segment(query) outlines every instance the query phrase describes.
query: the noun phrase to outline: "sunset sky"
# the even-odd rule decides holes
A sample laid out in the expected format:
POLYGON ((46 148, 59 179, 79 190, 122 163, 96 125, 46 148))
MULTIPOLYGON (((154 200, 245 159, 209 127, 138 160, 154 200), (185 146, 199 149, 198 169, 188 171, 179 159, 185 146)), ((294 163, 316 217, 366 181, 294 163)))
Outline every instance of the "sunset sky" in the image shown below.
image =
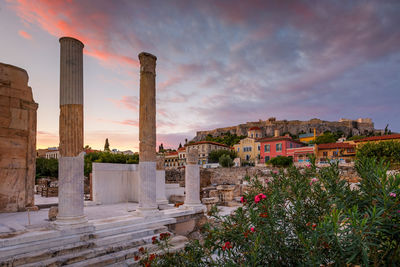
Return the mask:
POLYGON ((332 120, 346 118, 371 117, 377 128, 384 128, 387 123, 393 132, 400 132, 400 1, 261 1, 225 1, 221 0, 209 1, 166 0, 162 1, 96 0, 41 1, 29 0, 0 0, 0 62, 15 65, 27 70, 35 101, 39 104, 37 147, 58 146, 59 86, 59 37, 72 36, 84 42, 84 88, 85 144, 102 150, 105 138, 109 138, 111 148, 138 150, 138 117, 139 67, 137 55, 144 50, 157 56, 157 142, 174 148, 186 138, 193 139, 196 131, 210 129, 269 118, 307 120, 313 118, 332 120))

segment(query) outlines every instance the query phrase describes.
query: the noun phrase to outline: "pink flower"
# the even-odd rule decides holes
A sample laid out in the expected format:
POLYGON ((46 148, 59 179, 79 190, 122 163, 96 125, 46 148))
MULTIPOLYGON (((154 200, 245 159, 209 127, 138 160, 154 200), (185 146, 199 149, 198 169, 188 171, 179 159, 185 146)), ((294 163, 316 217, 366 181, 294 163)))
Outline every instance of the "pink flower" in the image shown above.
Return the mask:
POLYGON ((310 182, 310 187, 313 183, 318 182, 318 179, 316 178, 312 178, 310 182))
POLYGON ((243 203, 246 201, 242 195, 240 202, 243 203))
POLYGON ((231 243, 228 241, 224 243, 226 244, 223 246, 222 245, 222 250, 226 251, 224 250, 228 249, 231 249, 232 247, 231 243))
POLYGON ((257 203, 261 201, 261 200, 266 198, 266 195, 265 195, 261 193, 255 196, 255 203, 257 203))
POLYGON ((396 193, 391 192, 389 195, 389 196, 394 197, 396 197, 396 193))
POLYGON ((311 165, 309 164, 305 166, 308 168, 311 168, 311 165))
POLYGON ((278 171, 273 171, 274 174, 278 174, 278 171))
POLYGON ((250 230, 252 231, 250 232, 255 232, 255 228, 253 227, 252 226, 250 230))

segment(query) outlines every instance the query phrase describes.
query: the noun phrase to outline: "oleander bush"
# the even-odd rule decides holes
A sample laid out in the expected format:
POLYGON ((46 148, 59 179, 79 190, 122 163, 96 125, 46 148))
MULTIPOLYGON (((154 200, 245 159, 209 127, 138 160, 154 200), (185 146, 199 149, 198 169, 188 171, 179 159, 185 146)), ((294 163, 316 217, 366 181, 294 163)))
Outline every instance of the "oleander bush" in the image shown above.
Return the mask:
POLYGON ((388 266, 400 266, 400 176, 389 176, 385 173, 389 167, 382 161, 377 161, 372 158, 364 158, 356 162, 356 168, 361 178, 358 188, 351 188, 348 182, 339 178, 339 169, 337 163, 332 163, 328 168, 316 169, 314 158, 308 168, 301 170, 292 166, 272 174, 272 180, 261 180, 256 177, 248 178, 249 189, 242 199, 243 205, 230 215, 221 217, 214 213, 202 230, 203 240, 195 240, 190 242, 182 252, 170 253, 168 245, 164 243, 159 248, 164 252, 159 255, 154 254, 142 256, 141 263, 146 266, 353 266, 357 265, 388 266))
POLYGON ((287 167, 293 164, 293 160, 292 157, 280 156, 278 156, 271 159, 266 163, 271 164, 275 167, 287 167))

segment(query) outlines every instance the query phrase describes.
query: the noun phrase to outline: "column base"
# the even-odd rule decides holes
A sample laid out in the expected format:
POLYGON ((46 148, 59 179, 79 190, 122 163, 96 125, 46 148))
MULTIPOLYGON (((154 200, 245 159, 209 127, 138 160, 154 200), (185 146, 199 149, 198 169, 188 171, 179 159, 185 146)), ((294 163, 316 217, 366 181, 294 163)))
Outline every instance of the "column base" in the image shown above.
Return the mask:
POLYGON ((201 204, 184 204, 180 206, 179 205, 179 209, 192 209, 197 212, 201 212, 201 211, 205 212, 207 210, 206 206, 200 203, 201 204))
POLYGON ((163 215, 164 214, 160 212, 158 208, 153 208, 149 209, 143 208, 138 208, 137 210, 132 213, 135 216, 148 218, 151 217, 162 217, 163 215))
POLYGON ((87 219, 86 216, 82 215, 84 216, 70 217, 57 217, 56 221, 52 224, 54 225, 56 229, 60 229, 73 228, 89 226, 91 224, 89 224, 87 219))

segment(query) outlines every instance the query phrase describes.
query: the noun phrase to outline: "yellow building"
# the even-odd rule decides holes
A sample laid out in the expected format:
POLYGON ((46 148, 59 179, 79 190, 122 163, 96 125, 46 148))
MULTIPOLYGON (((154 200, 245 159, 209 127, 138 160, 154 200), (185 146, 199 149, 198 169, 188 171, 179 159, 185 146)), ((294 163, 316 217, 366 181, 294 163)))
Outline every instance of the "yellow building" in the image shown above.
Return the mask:
POLYGON ((258 140, 258 139, 248 137, 241 140, 240 139, 240 143, 234 145, 234 149, 241 161, 246 161, 254 163, 260 159, 260 150, 261 146, 259 141, 258 140))
POLYGON ((299 136, 299 141, 304 143, 308 143, 312 141, 315 141, 316 137, 316 130, 314 127, 314 131, 313 133, 301 134, 299 136))
POLYGON ((340 162, 349 162, 354 161, 356 153, 355 149, 356 147, 357 146, 347 143, 329 143, 325 144, 320 144, 316 146, 315 154, 318 163, 327 163, 333 160, 337 160, 340 162))
POLYGON ((261 145, 259 141, 257 141, 263 137, 261 129, 258 127, 252 127, 247 132, 248 136, 247 138, 240 140, 240 142, 239 143, 234 145, 234 149, 241 161, 245 161, 249 162, 254 163, 258 162, 260 158, 260 151, 261 145))

